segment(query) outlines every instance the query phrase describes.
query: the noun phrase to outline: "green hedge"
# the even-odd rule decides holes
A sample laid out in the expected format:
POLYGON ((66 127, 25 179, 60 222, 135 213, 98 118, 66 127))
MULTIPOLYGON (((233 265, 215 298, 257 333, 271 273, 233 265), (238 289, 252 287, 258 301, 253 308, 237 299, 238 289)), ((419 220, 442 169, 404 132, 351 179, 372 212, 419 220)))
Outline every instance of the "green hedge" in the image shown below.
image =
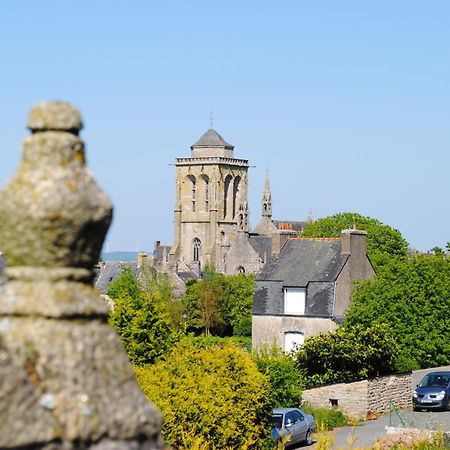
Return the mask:
POLYGON ((266 377, 259 372, 250 355, 234 343, 230 343, 220 346, 210 345, 205 348, 200 348, 187 341, 183 341, 163 360, 158 361, 154 366, 135 367, 135 372, 144 394, 163 411, 163 433, 166 444, 182 449, 202 448, 217 449, 262 449, 267 441, 267 437, 270 433, 270 424, 271 408, 269 402, 269 385, 266 377))

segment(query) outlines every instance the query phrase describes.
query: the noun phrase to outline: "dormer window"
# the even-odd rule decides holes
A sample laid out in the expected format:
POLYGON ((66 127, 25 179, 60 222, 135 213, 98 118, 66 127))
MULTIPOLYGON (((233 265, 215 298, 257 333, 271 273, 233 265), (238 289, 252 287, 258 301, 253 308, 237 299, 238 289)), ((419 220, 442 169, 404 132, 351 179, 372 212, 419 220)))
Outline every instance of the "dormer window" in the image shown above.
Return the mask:
POLYGON ((289 315, 305 315, 306 299, 306 288, 294 288, 283 288, 284 298, 284 314, 289 315))

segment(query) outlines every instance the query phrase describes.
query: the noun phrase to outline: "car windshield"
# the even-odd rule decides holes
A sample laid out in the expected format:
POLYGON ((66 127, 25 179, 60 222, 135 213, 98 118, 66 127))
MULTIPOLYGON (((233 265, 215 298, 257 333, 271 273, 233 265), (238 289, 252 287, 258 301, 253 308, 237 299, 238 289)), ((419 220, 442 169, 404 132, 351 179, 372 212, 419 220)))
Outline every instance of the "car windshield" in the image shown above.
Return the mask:
POLYGON ((419 385, 419 387, 440 387, 445 388, 449 385, 450 379, 450 375, 446 375, 428 374, 423 379, 419 385))
POLYGON ((272 427, 276 428, 281 429, 282 425, 282 415, 273 415, 272 418, 272 427))

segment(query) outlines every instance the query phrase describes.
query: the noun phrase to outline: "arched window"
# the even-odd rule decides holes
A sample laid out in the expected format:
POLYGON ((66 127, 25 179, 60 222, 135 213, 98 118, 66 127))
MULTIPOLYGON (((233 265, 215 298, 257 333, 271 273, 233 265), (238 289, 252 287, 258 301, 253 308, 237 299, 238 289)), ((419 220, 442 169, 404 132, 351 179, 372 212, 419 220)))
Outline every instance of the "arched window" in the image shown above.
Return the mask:
POLYGON ((193 260, 194 262, 198 262, 200 261, 201 253, 201 243, 200 239, 196 238, 193 241, 193 260))
POLYGON ((225 179, 224 188, 224 206, 223 217, 224 219, 230 216, 231 215, 232 199, 230 194, 232 177, 231 175, 227 175, 225 179))
POLYGON ((239 206, 240 199, 239 192, 239 186, 241 179, 242 178, 238 176, 234 179, 233 188, 233 196, 232 215, 232 219, 234 219, 236 215, 237 210, 239 206))
POLYGON ((244 218, 243 214, 239 214, 239 218, 238 223, 239 229, 244 229, 244 218))
POLYGON ((192 207, 192 211, 195 212, 196 208, 196 178, 192 175, 188 175, 186 178, 188 179, 191 185, 191 195, 192 207))
POLYGON ((298 331, 289 331, 284 333, 284 351, 286 352, 290 352, 298 349, 303 345, 304 341, 305 338, 303 333, 298 331))
POLYGON ((236 273, 239 274, 245 274, 245 268, 242 266, 238 266, 236 270, 236 273))

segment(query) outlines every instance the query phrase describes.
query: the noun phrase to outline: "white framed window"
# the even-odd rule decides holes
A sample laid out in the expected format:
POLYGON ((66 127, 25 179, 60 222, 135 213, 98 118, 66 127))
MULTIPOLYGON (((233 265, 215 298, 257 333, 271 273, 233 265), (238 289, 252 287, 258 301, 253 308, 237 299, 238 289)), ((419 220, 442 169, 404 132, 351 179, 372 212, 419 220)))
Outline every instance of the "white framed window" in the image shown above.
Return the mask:
POLYGON ((284 288, 284 314, 297 315, 305 315, 306 295, 306 288, 284 288))
POLYGON ((303 345, 304 341, 304 334, 301 332, 293 331, 289 331, 284 333, 284 351, 286 352, 290 352, 297 349, 303 345))

